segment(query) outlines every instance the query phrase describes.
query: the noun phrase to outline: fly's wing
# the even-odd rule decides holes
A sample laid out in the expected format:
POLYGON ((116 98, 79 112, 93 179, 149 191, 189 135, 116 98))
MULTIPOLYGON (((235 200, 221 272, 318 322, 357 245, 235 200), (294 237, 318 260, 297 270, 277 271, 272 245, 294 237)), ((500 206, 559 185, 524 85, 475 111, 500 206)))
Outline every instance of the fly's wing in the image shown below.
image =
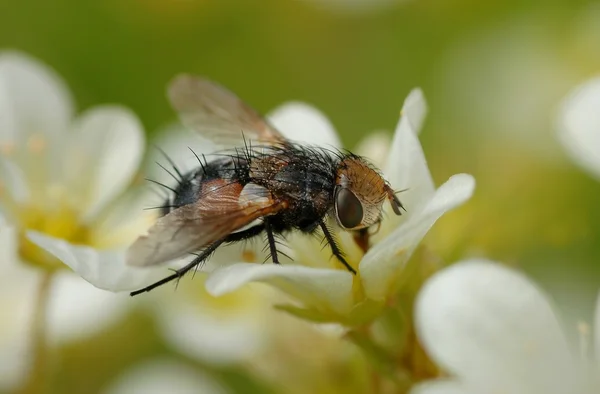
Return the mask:
POLYGON ((182 74, 174 78, 168 88, 168 96, 172 106, 178 113, 183 124, 219 145, 226 147, 235 147, 244 146, 244 139, 258 142, 262 144, 277 144, 285 141, 284 137, 274 128, 267 123, 255 110, 246 104, 233 93, 224 87, 212 81, 201 77, 186 74, 182 74))
POLYGON ((134 266, 149 266, 158 264, 184 256, 189 253, 197 251, 239 229, 261 217, 274 214, 285 207, 283 203, 275 201, 267 190, 256 185, 243 187, 239 184, 219 179, 206 186, 209 190, 196 202, 176 209, 161 218, 149 229, 148 234, 139 237, 130 247, 127 252, 127 264, 134 266))

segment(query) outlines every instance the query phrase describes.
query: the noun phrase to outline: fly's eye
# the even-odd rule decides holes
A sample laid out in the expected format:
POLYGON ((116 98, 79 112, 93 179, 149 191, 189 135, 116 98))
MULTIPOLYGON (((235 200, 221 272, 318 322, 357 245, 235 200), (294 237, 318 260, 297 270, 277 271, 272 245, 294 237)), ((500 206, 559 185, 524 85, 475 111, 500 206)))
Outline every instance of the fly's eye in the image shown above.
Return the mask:
POLYGON ((336 212, 339 223, 345 228, 351 229, 357 226, 362 222, 363 216, 363 209, 362 204, 358 198, 347 188, 340 188, 336 196, 336 212))

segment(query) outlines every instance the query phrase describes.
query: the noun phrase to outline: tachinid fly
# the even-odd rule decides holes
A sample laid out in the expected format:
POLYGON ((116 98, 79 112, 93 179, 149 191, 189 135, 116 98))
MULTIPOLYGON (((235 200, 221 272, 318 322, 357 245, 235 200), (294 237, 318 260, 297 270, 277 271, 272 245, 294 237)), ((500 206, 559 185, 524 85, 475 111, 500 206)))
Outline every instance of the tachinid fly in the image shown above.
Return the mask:
POLYGON ((354 233, 355 240, 365 251, 368 247, 368 229, 381 221, 383 202, 388 200, 397 216, 401 214, 402 205, 393 190, 376 169, 363 158, 352 153, 305 145, 288 140, 278 131, 267 123, 258 113, 225 88, 209 80, 189 75, 180 75, 173 80, 168 89, 169 99, 184 125, 228 149, 209 161, 199 159, 199 168, 185 174, 179 173, 180 181, 173 196, 162 209, 162 215, 144 236, 139 237, 128 250, 127 263, 136 266, 155 265, 193 253, 198 255, 195 259, 166 278, 130 294, 135 296, 178 278, 204 261, 221 245, 248 239, 265 234, 273 263, 279 264, 275 235, 297 230, 308 234, 321 231, 333 254, 350 272, 356 272, 345 260, 327 223, 327 216, 333 217, 340 228, 354 233))

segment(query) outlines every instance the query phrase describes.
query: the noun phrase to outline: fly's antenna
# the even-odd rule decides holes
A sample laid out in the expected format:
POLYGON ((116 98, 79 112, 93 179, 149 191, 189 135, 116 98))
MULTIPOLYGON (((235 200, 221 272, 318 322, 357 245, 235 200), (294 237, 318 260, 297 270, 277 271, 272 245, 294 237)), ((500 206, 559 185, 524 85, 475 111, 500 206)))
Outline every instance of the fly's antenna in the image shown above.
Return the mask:
POLYGON ((406 211, 405 207, 403 205, 397 196, 397 194, 398 194, 409 189, 399 190, 401 191, 395 191, 390 187, 386 185, 386 190, 388 197, 389 200, 393 210, 396 215, 402 215, 402 210, 406 211))

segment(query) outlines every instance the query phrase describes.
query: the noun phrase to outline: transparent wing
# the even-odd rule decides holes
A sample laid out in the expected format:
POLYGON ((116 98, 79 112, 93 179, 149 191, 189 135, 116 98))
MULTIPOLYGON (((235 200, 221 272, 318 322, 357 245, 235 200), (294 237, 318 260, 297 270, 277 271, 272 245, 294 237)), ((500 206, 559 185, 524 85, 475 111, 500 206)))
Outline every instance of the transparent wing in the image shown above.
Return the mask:
POLYGON ((283 208, 283 204, 275 201, 265 188, 255 195, 256 190, 223 180, 216 180, 211 191, 194 203, 176 209, 159 219, 149 230, 147 234, 140 237, 129 247, 127 254, 127 264, 134 266, 149 266, 158 264, 184 256, 189 253, 195 252, 241 228, 259 218, 276 213, 283 208))
POLYGON ((273 144, 285 141, 284 137, 275 128, 271 126, 252 108, 246 104, 233 93, 224 87, 212 81, 201 77, 186 74, 182 74, 174 78, 168 88, 168 96, 172 106, 178 113, 183 124, 219 145, 226 147, 244 146, 244 140, 256 141, 264 144, 273 144))

